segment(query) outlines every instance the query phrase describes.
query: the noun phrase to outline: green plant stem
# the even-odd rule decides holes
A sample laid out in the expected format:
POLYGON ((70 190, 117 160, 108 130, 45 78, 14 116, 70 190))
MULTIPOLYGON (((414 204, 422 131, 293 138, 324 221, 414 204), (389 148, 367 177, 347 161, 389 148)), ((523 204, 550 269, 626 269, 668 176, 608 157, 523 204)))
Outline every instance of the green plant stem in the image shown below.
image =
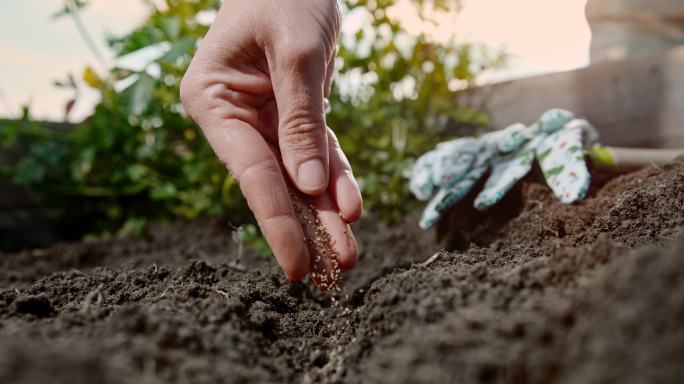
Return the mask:
POLYGON ((104 70, 108 67, 107 62, 102 55, 87 29, 80 18, 78 12, 79 12, 78 8, 74 7, 70 0, 65 0, 65 5, 68 10, 68 12, 74 23, 80 35, 84 41, 91 52, 95 57, 104 70))

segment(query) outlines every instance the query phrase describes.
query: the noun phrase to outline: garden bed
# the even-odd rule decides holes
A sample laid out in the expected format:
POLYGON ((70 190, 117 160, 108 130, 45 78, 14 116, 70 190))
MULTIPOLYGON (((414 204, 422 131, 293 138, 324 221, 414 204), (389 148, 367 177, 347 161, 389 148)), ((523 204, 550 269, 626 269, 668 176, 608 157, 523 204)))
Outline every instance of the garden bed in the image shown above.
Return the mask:
POLYGON ((543 186, 528 182, 520 184, 501 206, 481 216, 459 206, 438 230, 441 242, 434 241, 436 233, 419 231, 415 213, 394 227, 382 228, 368 218, 355 226, 362 253, 357 268, 345 274, 341 290, 333 295, 320 293, 311 283, 288 283, 273 261, 243 252, 231 236, 231 227, 223 221, 208 220, 156 228, 148 238, 61 244, 43 249, 0 255, 0 383, 237 382, 340 382, 345 383, 486 382, 622 382, 675 382, 684 377, 684 171, 684 160, 662 168, 653 167, 612 180, 577 206, 561 206, 543 186), (444 246, 452 252, 437 252, 444 246))

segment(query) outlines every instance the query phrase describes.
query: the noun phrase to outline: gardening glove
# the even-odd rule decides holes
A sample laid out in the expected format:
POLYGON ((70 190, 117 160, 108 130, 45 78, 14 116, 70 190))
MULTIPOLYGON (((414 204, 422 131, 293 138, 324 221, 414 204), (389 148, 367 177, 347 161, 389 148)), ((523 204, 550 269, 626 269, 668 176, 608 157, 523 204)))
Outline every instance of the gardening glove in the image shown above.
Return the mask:
POLYGON ((519 124, 500 131, 488 133, 479 138, 462 138, 439 144, 436 149, 427 153, 419 158, 412 169, 409 187, 413 194, 420 200, 428 200, 435 190, 438 191, 426 208, 420 221, 421 228, 426 229, 432 226, 439 220, 442 212, 460 200, 468 193, 489 167, 490 160, 497 152, 503 137, 512 138, 503 145, 515 146, 515 133, 525 126, 519 124))
POLYGON ((593 146, 598 138, 598 133, 587 121, 580 119, 567 120, 573 116, 566 111, 553 110, 541 117, 537 127, 533 126, 525 134, 535 134, 518 152, 496 159, 492 167, 492 173, 487 181, 483 190, 475 199, 475 207, 479 210, 484 210, 500 201, 510 188, 530 171, 534 158, 538 160, 545 179, 555 196, 564 204, 570 204, 584 198, 588 189, 591 177, 586 165, 583 148, 593 146), (551 125, 546 121, 551 118, 557 122, 551 125), (564 125, 559 128, 560 123, 564 125))
POLYGON ((503 130, 489 133, 477 139, 458 139, 441 145, 418 160, 412 174, 411 189, 418 198, 427 200, 436 187, 440 188, 425 210, 420 222, 420 227, 426 229, 438 222, 442 212, 463 198, 490 166, 491 173, 482 192, 475 198, 475 207, 479 210, 484 210, 500 201, 511 188, 531 170, 534 159, 538 159, 546 180, 554 193, 563 203, 571 203, 584 198, 591 178, 584 162, 583 145, 588 146, 594 143, 598 135, 587 121, 576 119, 568 110, 552 109, 544 113, 538 122, 529 127, 519 124, 512 125, 503 130), (461 152, 466 143, 470 143, 468 153, 461 152), (464 161, 464 155, 477 160, 470 162, 464 161), (475 156, 474 149, 480 149, 475 156))
POLYGON ((569 203, 573 202, 584 197, 582 190, 584 185, 589 183, 589 175, 585 165, 582 150, 582 128, 580 124, 568 124, 575 120, 571 112, 560 109, 551 109, 543 114, 537 122, 531 126, 520 129, 514 137, 506 136, 499 146, 499 155, 492 160, 492 171, 481 193, 476 197, 474 205, 479 210, 484 210, 499 202, 511 188, 531 170, 535 158, 537 158, 549 185, 562 202, 569 203), (508 141, 512 141, 516 146, 520 146, 520 142, 527 140, 518 151, 514 146, 504 146, 508 141), (567 166, 568 173, 561 172, 567 166), (579 156, 575 154, 579 148, 579 156))
POLYGON ((547 136, 534 150, 547 184, 562 204, 570 204, 583 199, 586 195, 590 184, 591 178, 584 155, 583 134, 586 130, 596 132, 587 121, 577 119, 570 122, 563 128, 547 136))

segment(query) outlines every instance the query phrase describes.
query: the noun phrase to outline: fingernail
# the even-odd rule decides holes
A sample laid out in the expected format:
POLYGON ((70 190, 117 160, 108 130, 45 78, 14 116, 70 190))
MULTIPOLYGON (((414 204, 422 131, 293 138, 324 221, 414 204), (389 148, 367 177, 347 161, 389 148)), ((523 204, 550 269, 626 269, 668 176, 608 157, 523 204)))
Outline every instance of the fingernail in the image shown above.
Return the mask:
POLYGON ((353 222, 357 220, 361 214, 362 210, 362 202, 358 186, 351 175, 339 178, 336 185, 338 209, 340 209, 342 217, 347 223, 353 222))
POLYGON ((303 163, 299 166, 297 175, 298 179, 299 187, 306 189, 307 191, 318 191, 325 187, 326 181, 326 173, 322 162, 316 158, 312 160, 309 160, 303 163))
POLYGON ((355 238, 349 225, 347 224, 344 231, 347 245, 347 252, 342 260, 339 260, 341 265, 340 265, 343 270, 347 270, 352 268, 356 265, 358 258, 358 244, 355 238))

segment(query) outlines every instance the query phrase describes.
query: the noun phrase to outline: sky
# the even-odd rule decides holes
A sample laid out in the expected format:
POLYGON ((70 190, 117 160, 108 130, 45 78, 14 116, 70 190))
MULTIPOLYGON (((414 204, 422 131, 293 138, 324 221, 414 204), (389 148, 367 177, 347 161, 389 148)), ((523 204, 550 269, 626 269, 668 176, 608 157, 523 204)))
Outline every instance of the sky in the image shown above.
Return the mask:
MULTIPOLYGON (((63 5, 63 0, 0 0, 3 6, 0 17, 0 117, 17 117, 22 105, 28 104, 35 118, 59 121, 64 119, 64 104, 74 96, 73 91, 56 88, 53 81, 65 79, 70 72, 79 80, 84 67, 91 66, 98 71, 104 70, 86 45, 69 18, 54 20, 50 16, 63 5)), ((504 48, 512 57, 507 67, 494 73, 487 74, 485 81, 494 82, 538 74, 579 68, 588 64, 590 33, 584 17, 585 0, 463 0, 463 9, 457 17, 443 20, 433 31, 436 37, 455 34, 457 38, 504 48)), ((80 14, 82 19, 109 65, 114 62, 105 44, 105 36, 123 34, 142 22, 147 14, 143 0, 92 0, 90 6, 80 14)), ((97 102, 97 93, 82 86, 79 100, 71 114, 71 120, 79 120, 87 116, 97 102)), ((399 0, 394 12, 409 30, 421 28, 406 0, 399 0)), ((351 18, 344 23, 354 23, 351 18)))

